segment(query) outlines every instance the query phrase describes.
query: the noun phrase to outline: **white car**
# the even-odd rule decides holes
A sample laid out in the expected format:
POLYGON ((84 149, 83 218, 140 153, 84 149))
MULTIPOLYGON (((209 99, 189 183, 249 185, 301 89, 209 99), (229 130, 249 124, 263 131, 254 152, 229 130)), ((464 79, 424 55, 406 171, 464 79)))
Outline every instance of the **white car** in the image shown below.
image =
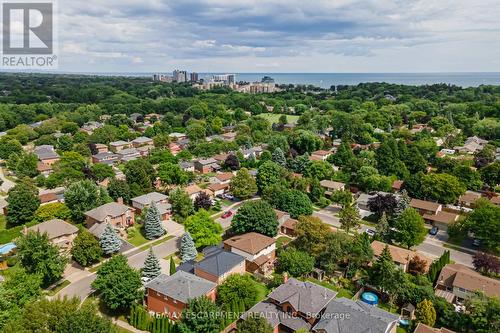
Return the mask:
POLYGON ((377 232, 373 229, 366 229, 365 232, 369 235, 373 237, 376 233, 377 232))

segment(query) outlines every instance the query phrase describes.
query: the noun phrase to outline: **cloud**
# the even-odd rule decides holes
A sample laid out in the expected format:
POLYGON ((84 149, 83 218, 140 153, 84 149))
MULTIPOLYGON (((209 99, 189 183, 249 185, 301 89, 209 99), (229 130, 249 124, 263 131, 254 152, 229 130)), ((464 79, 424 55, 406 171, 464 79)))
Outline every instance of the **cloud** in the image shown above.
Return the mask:
POLYGON ((500 71, 498 59, 500 55, 500 6, 496 0, 439 0, 318 0, 314 1, 292 0, 105 0, 89 0, 85 1, 59 0, 59 25, 60 65, 62 70, 115 71, 129 71, 129 63, 134 63, 134 71, 169 71, 175 67, 190 66, 188 70, 205 71, 256 71, 268 68, 278 71, 298 72, 356 71, 360 68, 371 71, 413 71, 415 67, 428 71, 468 71, 481 70, 500 71), (430 52, 430 61, 422 64, 422 52, 430 52), (386 56, 396 57, 394 61, 387 61, 386 56))

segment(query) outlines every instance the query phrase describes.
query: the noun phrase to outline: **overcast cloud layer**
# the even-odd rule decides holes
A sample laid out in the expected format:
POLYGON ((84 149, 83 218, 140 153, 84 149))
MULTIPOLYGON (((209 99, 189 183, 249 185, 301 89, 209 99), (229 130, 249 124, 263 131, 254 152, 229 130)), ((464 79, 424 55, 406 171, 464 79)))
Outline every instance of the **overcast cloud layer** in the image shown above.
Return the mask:
POLYGON ((58 28, 59 34, 59 70, 79 72, 165 72, 178 68, 201 72, 434 72, 500 71, 500 2, 495 0, 292 0, 244 1, 240 0, 59 0, 58 28))

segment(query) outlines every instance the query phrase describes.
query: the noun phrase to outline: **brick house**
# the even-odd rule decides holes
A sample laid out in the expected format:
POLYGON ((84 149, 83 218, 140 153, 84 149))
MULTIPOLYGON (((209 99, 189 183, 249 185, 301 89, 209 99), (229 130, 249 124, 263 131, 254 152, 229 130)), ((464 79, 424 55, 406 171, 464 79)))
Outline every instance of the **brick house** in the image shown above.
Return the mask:
POLYGON ((39 161, 45 164, 50 166, 54 164, 56 162, 60 160, 60 156, 57 153, 52 145, 42 145, 34 148, 34 152, 37 156, 39 161))
POLYGON ((109 150, 107 145, 98 143, 99 144, 95 144, 95 148, 97 152, 97 154, 102 153, 108 152, 109 150))
POLYGON ((436 283, 435 290, 436 295, 445 298, 448 302, 453 303, 457 301, 462 301, 472 296, 475 291, 482 291, 487 297, 500 297, 500 280, 488 277, 481 274, 466 266, 459 264, 447 264, 441 271, 436 283))
POLYGON ((159 211, 161 220, 164 221, 169 221, 172 211, 172 206, 168 201, 168 197, 164 194, 156 192, 150 192, 152 193, 145 194, 131 199, 132 206, 136 211, 137 214, 139 214, 146 208, 150 206, 152 202, 154 202, 159 211))
POLYGON ((431 259, 421 254, 418 254, 417 252, 405 249, 378 241, 373 241, 371 244, 374 254, 374 260, 380 256, 382 252, 386 245, 387 245, 392 258, 397 267, 401 269, 405 272, 408 272, 408 265, 411 260, 416 257, 426 261, 425 271, 427 271, 432 263, 431 259))
POLYGON ((283 332, 293 332, 300 329, 305 329, 309 332, 317 321, 330 301, 332 301, 338 293, 324 287, 308 281, 303 282, 293 278, 285 279, 286 281, 269 294, 267 300, 258 303, 241 316, 242 320, 255 313, 260 314, 273 328, 274 333, 283 332))
POLYGON ((112 151, 117 152, 129 148, 131 148, 131 144, 132 143, 121 140, 117 140, 119 141, 110 142, 109 145, 112 151))
POLYGON ((276 256, 276 239, 254 232, 244 234, 234 236, 224 241, 223 245, 225 250, 241 255, 246 259, 246 271, 252 273, 268 274, 273 270, 276 256))
POLYGON ((93 155, 92 156, 92 163, 96 164, 98 163, 109 164, 113 164, 119 162, 120 158, 120 155, 114 153, 107 151, 109 152, 103 152, 93 155))
POLYGON ((442 210, 442 205, 438 203, 423 200, 415 199, 412 198, 410 202, 410 206, 418 211, 420 215, 429 214, 435 215, 436 214, 442 210))
POLYGON ((230 188, 230 187, 229 183, 212 183, 214 184, 210 184, 207 189, 211 191, 212 192, 214 196, 219 196, 224 194, 228 192, 230 188))
POLYGON ((201 173, 203 174, 212 172, 216 171, 220 169, 220 166, 214 158, 206 158, 208 159, 203 159, 195 160, 194 163, 194 167, 196 171, 201 173))
POLYGON ((69 250, 72 246, 73 241, 76 237, 78 233, 78 228, 74 225, 60 219, 53 219, 38 224, 34 226, 24 229, 22 233, 26 235, 29 232, 37 232, 41 234, 46 233, 49 239, 52 244, 56 245, 63 250, 69 250))
POLYGON ((449 225, 458 220, 460 215, 450 212, 444 211, 440 211, 436 214, 424 214, 423 217, 425 221, 443 230, 447 230, 449 225))
POLYGON ((173 320, 180 319, 182 311, 186 306, 189 300, 201 296, 205 296, 214 301, 216 297, 216 283, 207 280, 183 271, 178 271, 171 276, 164 274, 160 275, 145 285, 146 291, 146 302, 148 310, 155 313, 166 314, 173 320))
POLYGON ((222 283, 228 277, 233 274, 245 274, 245 258, 240 255, 226 251, 219 248, 215 247, 209 251, 211 252, 206 252, 205 258, 199 262, 194 264, 194 273, 195 275, 218 284, 222 283))
POLYGON ((323 150, 318 150, 311 153, 311 157, 314 156, 316 160, 319 160, 326 161, 328 157, 332 155, 332 153, 331 151, 323 150))
POLYGON ((132 208, 119 202, 110 202, 112 203, 107 203, 91 210, 85 213, 86 219, 86 224, 87 228, 91 228, 95 224, 110 223, 111 225, 120 229, 124 229, 131 225, 135 224, 135 210, 132 208))
POLYGON ((418 323, 413 333, 456 333, 456 332, 443 327, 441 328, 437 328, 431 327, 422 323, 418 323))
POLYGON ((141 136, 142 137, 138 137, 131 142, 133 147, 136 148, 144 146, 152 146, 153 144, 153 139, 147 137, 141 136))
POLYGON ((320 182, 320 186, 322 186, 325 190, 325 195, 329 196, 336 191, 340 191, 345 189, 345 185, 344 183, 328 180, 321 180, 320 182))

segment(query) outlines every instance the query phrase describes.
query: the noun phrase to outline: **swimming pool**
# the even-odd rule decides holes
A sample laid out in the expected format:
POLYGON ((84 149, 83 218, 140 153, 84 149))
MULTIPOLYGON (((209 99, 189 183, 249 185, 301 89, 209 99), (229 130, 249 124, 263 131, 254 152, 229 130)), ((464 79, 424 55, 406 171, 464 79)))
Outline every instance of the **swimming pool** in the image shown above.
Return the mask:
POLYGON ((375 293, 369 292, 364 292, 361 296, 361 300, 366 303, 371 305, 375 305, 378 304, 378 297, 375 293))
POLYGON ((16 248, 16 246, 15 244, 11 242, 0 246, 0 255, 4 255, 9 253, 16 248))

